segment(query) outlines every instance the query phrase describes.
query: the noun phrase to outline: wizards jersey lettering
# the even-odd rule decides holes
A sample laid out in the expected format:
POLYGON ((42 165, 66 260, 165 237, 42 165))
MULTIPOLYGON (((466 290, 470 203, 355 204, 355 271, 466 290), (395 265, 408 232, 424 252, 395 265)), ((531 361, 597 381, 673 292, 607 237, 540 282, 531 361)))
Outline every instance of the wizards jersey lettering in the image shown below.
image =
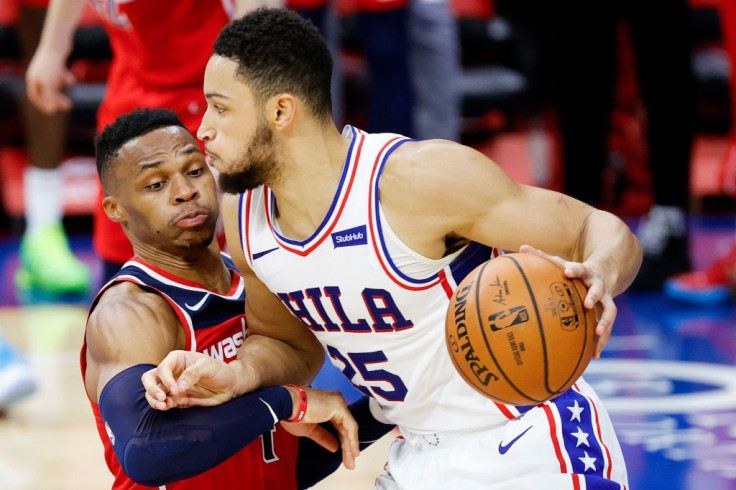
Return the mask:
POLYGON ((394 332, 408 329, 414 326, 412 322, 404 317, 389 292, 383 289, 365 288, 361 294, 370 322, 365 318, 349 319, 344 309, 341 300, 342 294, 338 286, 327 286, 322 288, 309 288, 305 290, 286 293, 277 293, 277 295, 290 311, 311 329, 316 332, 351 332, 355 333, 372 332, 394 332))
MULTIPOLYGON (((234 318, 231 323, 239 324, 240 330, 218 341, 217 343, 204 348, 201 352, 219 360, 223 360, 228 362, 236 358, 238 350, 242 345, 247 335, 247 329, 244 317, 240 317, 234 318)), ((227 332, 231 331, 228 325, 223 325, 223 330, 227 332)))

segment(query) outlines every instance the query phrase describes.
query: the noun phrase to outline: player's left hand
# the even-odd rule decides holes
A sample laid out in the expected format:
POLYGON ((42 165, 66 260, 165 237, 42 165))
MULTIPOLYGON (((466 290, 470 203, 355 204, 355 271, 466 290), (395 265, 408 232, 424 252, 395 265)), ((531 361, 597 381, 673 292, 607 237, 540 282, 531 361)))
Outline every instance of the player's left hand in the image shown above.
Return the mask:
MULTIPOLYGON (((343 463, 348 469, 354 469, 356 457, 360 454, 358 435, 358 424, 349 409, 342 395, 336 391, 304 388, 307 394, 307 409, 301 422, 297 423, 281 422, 282 426, 293 435, 309 438, 329 451, 334 452, 341 446, 343 463), (339 446, 334 436, 318 424, 327 421, 331 423, 337 431, 340 442, 339 446)), ((294 407, 295 413, 298 406, 295 396, 295 391, 293 387, 287 387, 295 402, 294 407)))
POLYGON ((227 363, 204 354, 196 352, 177 350, 169 353, 161 362, 159 366, 144 373, 141 379, 146 391, 145 396, 150 406, 155 409, 162 410, 167 410, 174 407, 183 408, 194 406, 210 406, 222 404, 234 398, 235 375, 227 363))
POLYGON ((610 338, 614 322, 617 315, 617 309, 610 290, 600 272, 584 263, 568 261, 558 256, 549 255, 529 245, 521 245, 520 252, 531 253, 551 260, 561 265, 564 269, 565 276, 569 278, 576 278, 582 281, 588 289, 584 302, 584 307, 588 309, 595 309, 597 317, 596 333, 597 341, 594 357, 599 360, 603 349, 610 338))

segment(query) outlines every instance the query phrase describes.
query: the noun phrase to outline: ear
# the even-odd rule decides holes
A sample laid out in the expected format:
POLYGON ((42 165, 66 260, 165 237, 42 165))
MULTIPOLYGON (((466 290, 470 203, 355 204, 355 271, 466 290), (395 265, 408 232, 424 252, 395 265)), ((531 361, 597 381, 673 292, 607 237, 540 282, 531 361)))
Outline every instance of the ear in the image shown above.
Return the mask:
POLYGON ((267 112, 276 130, 282 130, 289 126, 295 118, 297 107, 297 101, 293 95, 286 93, 282 93, 271 98, 267 104, 267 112))
POLYGON ((111 221, 118 223, 122 223, 124 220, 124 211, 121 207, 116 199, 112 196, 108 196, 103 199, 102 203, 106 214, 111 221))

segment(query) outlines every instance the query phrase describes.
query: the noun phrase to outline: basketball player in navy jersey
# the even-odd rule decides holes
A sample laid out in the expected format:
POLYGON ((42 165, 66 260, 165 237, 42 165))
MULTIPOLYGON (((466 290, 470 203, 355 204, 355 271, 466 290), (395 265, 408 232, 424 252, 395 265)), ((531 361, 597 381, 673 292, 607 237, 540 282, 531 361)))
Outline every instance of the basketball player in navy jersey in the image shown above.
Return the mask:
MULTIPOLYGON (((258 322, 245 321, 243 306, 245 298, 243 279, 213 239, 219 210, 215 182, 197 143, 173 112, 159 109, 134 111, 107 127, 98 140, 98 170, 107 194, 104 205, 110 218, 122 224, 136 254, 102 289, 91 305, 81 358, 82 375, 105 449, 106 461, 115 478, 114 489, 169 484, 169 488, 243 488, 288 490, 296 488, 297 440, 276 423, 297 420, 308 424, 290 424, 290 432, 306 435, 333 450, 337 448, 336 440, 313 422, 331 421, 338 430, 347 467, 352 467, 357 448, 356 424, 339 393, 298 387, 293 385, 263 388, 220 406, 163 412, 150 409, 139 378, 174 348, 203 352, 228 362, 236 358, 239 348, 250 339, 258 322), (263 434, 261 443, 248 444, 263 434)), ((310 331, 302 329, 280 336, 280 342, 319 347, 310 331)), ((293 381, 307 383, 314 370, 305 368, 293 381)), ((246 356, 249 348, 241 348, 239 353, 246 356)))
MULTIPOLYGON (((223 213, 230 252, 246 278, 272 292, 293 316, 279 325, 285 329, 308 328, 317 336, 334 364, 371 399, 373 414, 398 425, 403 436, 392 445, 385 473, 376 480, 376 488, 553 489, 627 488, 627 474, 620 447, 604 405, 583 378, 557 398, 535 406, 510 406, 488 400, 470 388, 453 368, 443 340, 445 314, 454 288, 472 268, 492 257, 496 249, 542 254, 562 264, 568 277, 580 278, 588 288, 584 307, 598 310, 596 358, 608 341, 617 312, 613 297, 628 288, 641 264, 642 252, 637 239, 619 218, 559 193, 512 182, 490 159, 468 147, 442 140, 416 141, 394 134, 370 134, 348 125, 341 133, 330 118, 330 80, 332 61, 324 41, 314 27, 289 11, 259 10, 234 21, 220 32, 205 73, 204 92, 209 104, 198 133, 205 146, 208 163, 218 170, 223 191, 223 213)), ((164 409, 180 400, 191 402, 189 391, 228 399, 259 379, 246 371, 208 357, 174 352, 143 378, 152 407, 164 409)), ((270 362, 262 365, 284 370, 281 345, 271 344, 270 362)))

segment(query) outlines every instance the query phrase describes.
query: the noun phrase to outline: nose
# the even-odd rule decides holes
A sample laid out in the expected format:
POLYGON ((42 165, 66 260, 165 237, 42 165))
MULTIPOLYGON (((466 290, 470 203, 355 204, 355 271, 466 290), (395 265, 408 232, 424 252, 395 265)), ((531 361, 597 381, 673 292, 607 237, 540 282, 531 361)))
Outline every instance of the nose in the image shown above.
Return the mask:
POLYGON ((188 178, 181 176, 173 182, 173 198, 175 203, 179 204, 191 201, 199 197, 199 191, 188 178))
POLYGON ((211 127, 207 122, 208 118, 209 108, 205 113, 196 134, 197 138, 205 142, 211 140, 214 135, 214 131, 211 127))

